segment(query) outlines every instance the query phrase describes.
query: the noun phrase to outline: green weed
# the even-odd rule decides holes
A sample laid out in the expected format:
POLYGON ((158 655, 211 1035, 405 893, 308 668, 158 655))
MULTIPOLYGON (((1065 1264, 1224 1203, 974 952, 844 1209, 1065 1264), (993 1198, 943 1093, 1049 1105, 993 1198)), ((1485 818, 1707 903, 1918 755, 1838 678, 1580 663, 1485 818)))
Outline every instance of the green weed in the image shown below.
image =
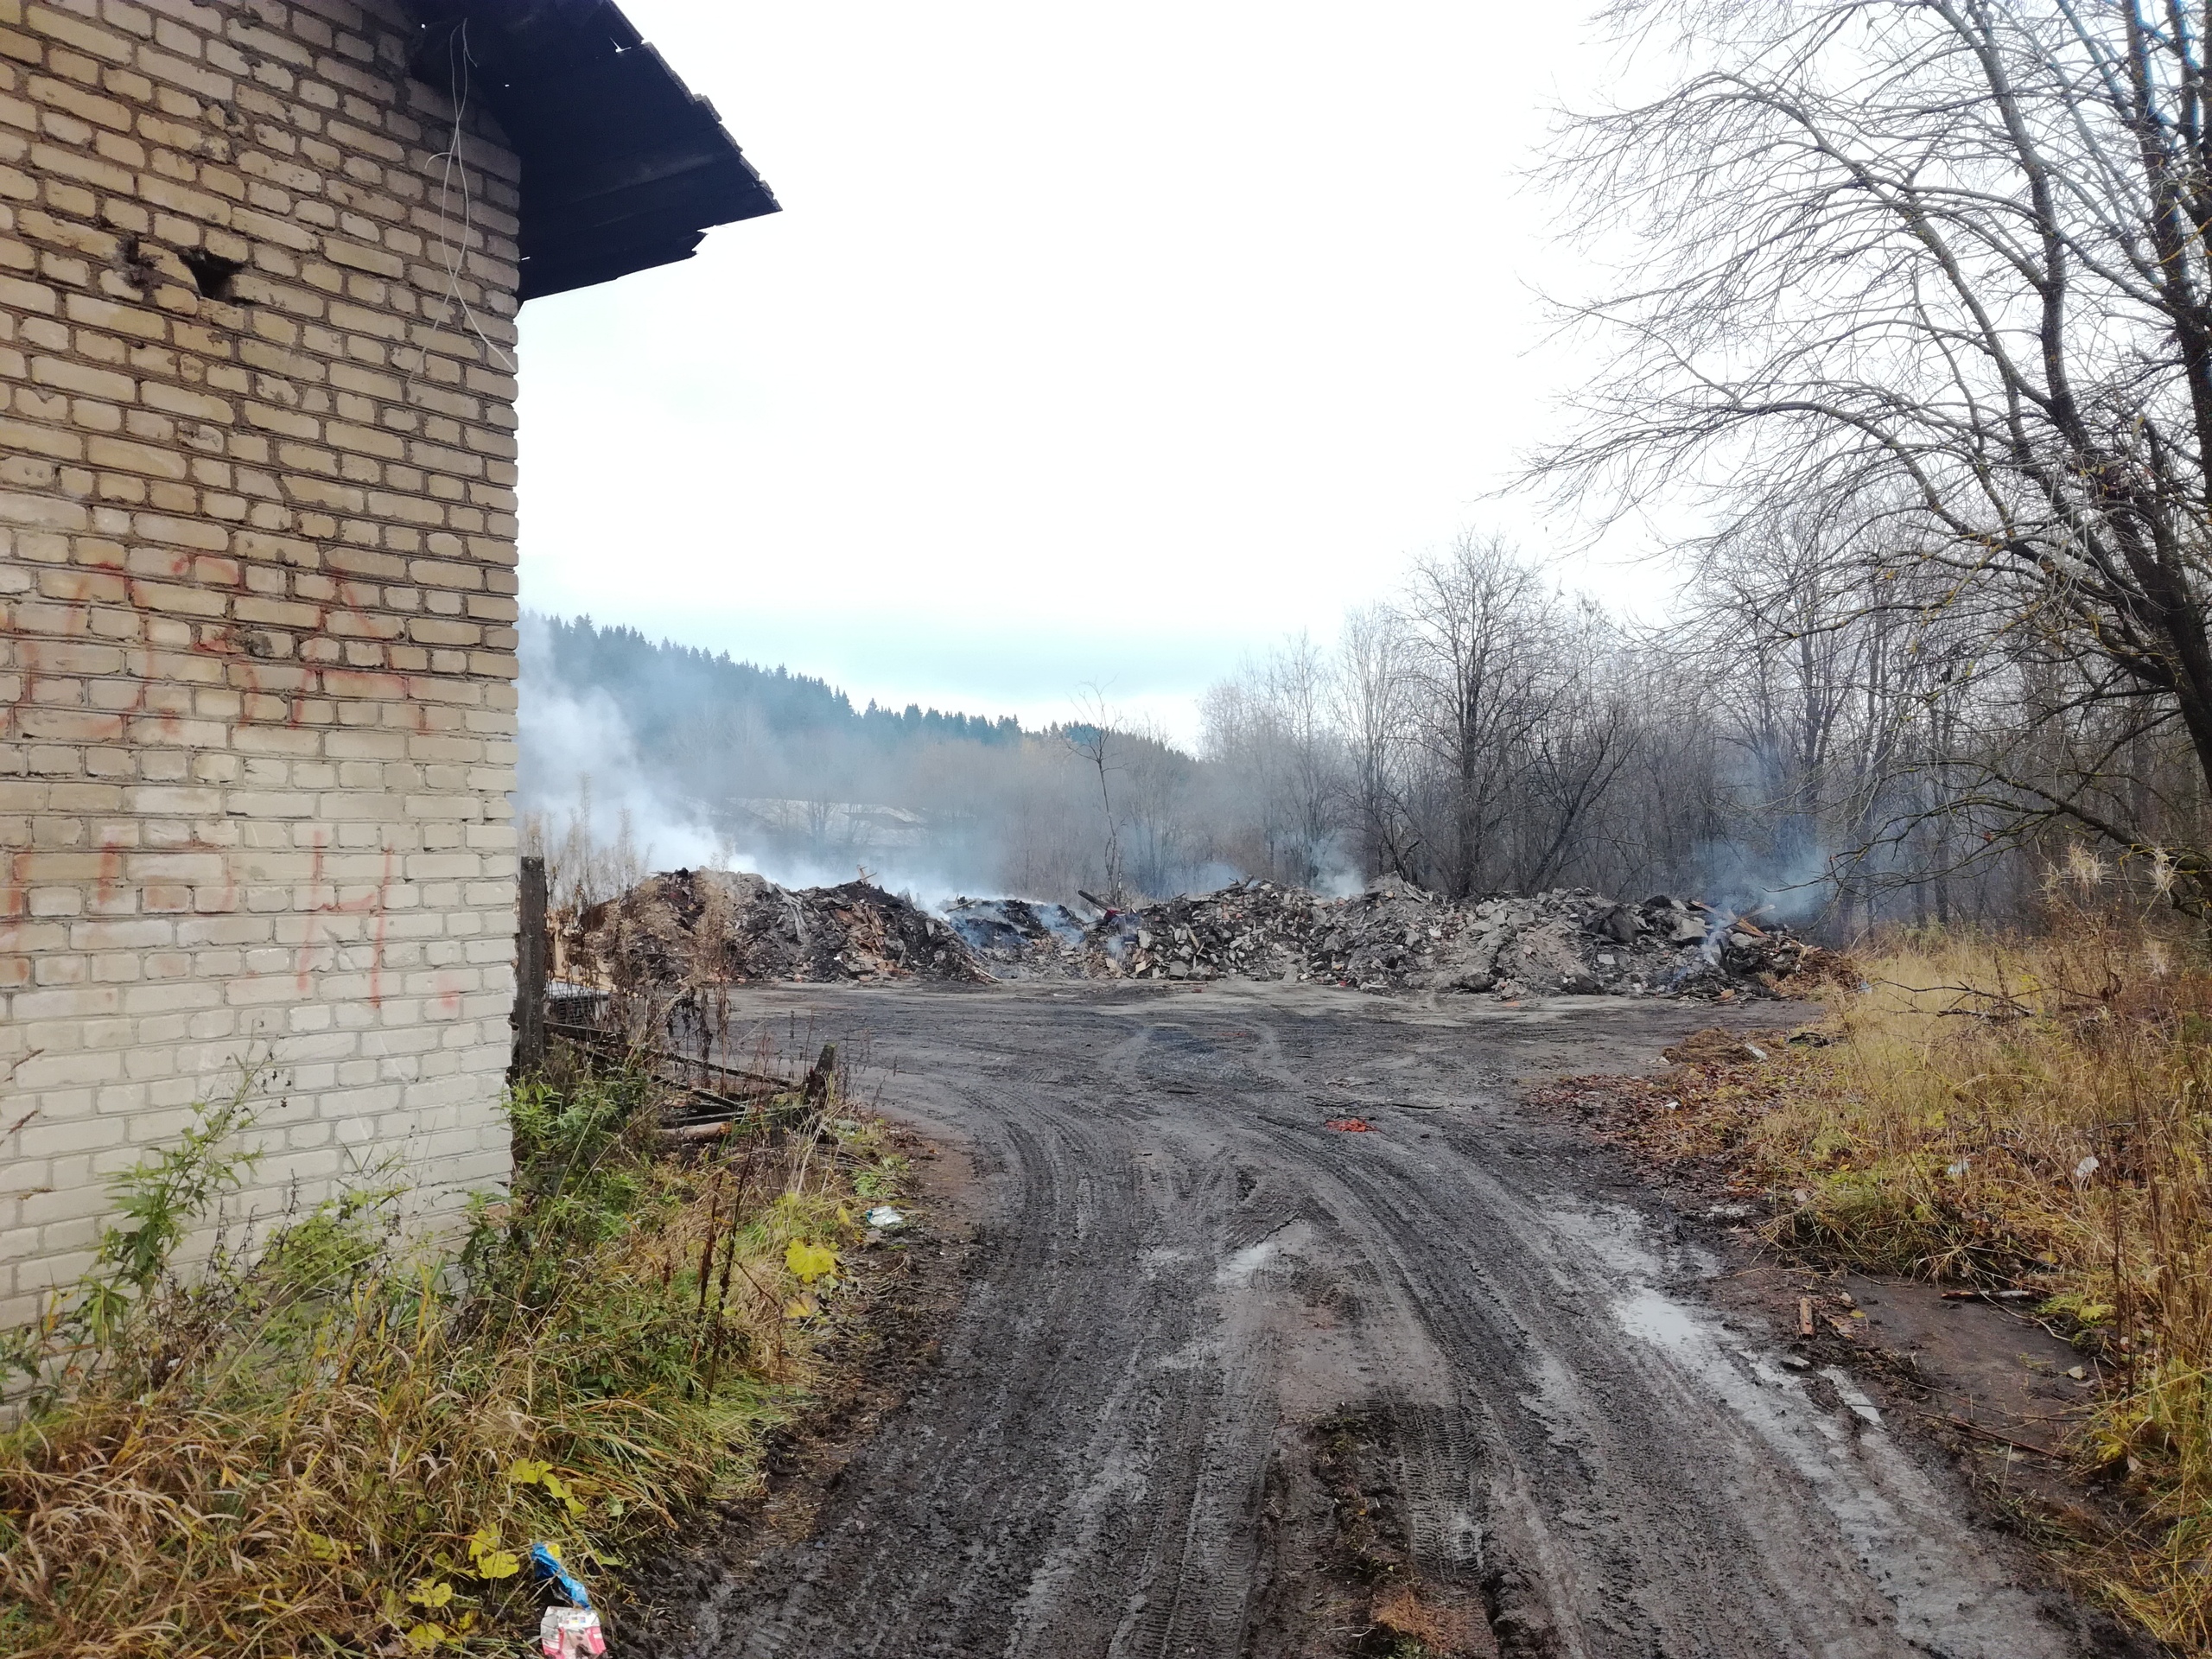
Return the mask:
MULTIPOLYGON (((285 1220, 258 1249, 222 1249, 189 1274, 175 1266, 177 1248, 250 1167, 238 1138, 252 1122, 246 1085, 118 1185, 121 1211, 92 1274, 8 1350, 18 1374, 35 1383, 20 1423, 0 1436, 0 1648, 38 1659, 514 1650, 541 1602, 524 1564, 531 1542, 545 1539, 587 1577, 607 1575, 670 1527, 684 1503, 746 1485, 763 1429, 790 1410, 807 1376, 803 1327, 785 1308, 800 1286, 785 1259, 794 1246, 837 1260, 855 1173, 873 1173, 864 1129, 817 1151, 818 1125, 734 1142, 686 1166, 655 1159, 653 1084, 636 1075, 595 1076, 575 1065, 514 1090, 510 1106, 518 1161, 512 1192, 479 1202, 458 1250, 404 1232, 397 1189, 374 1186, 285 1220)), ((804 1287, 809 1318, 837 1285, 831 1273, 804 1287)))

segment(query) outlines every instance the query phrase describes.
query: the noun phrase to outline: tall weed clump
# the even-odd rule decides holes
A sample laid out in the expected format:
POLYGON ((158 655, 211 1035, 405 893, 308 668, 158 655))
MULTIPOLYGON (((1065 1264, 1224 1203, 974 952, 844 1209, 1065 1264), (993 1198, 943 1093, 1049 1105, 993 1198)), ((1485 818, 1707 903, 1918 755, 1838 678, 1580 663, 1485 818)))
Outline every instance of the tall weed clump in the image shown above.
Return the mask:
POLYGON ((1770 1185, 1795 1197, 1776 1225, 1779 1242, 1872 1269, 2037 1291, 2044 1314, 2088 1355, 2107 1382, 2103 1405, 2078 1440, 2085 1459, 2132 1488, 2144 1518, 2131 1533, 2106 1541, 2095 1570, 2102 1593, 2155 1633, 2192 1651, 2212 1651, 2212 970, 2202 939, 2094 905, 2094 868, 2077 860, 2070 892, 2055 884, 2050 931, 2034 938, 1955 933, 1903 934, 1866 960, 1865 983, 1831 999, 1842 1042, 1789 1055, 1784 1084, 1746 1141, 1746 1155, 1770 1185))
POLYGON ((546 1540, 588 1580, 619 1567, 690 1501, 747 1479, 762 1429, 788 1410, 806 1375, 802 1344, 787 1338, 801 1268, 811 1310, 833 1274, 852 1175, 894 1181, 869 1128, 820 1116, 677 1165, 655 1159, 653 1084, 631 1072, 600 1075, 575 1065, 512 1091, 518 1173, 510 1196, 479 1205, 458 1254, 409 1238, 397 1226, 397 1190, 371 1190, 288 1218, 258 1247, 226 1248, 188 1274, 168 1255, 203 1207, 236 1181, 245 1097, 205 1111, 193 1135, 121 1183, 124 1212, 86 1284, 12 1344, 22 1420, 0 1436, 0 1650, 45 1659, 515 1650, 543 1600, 526 1564, 531 1543, 546 1540))

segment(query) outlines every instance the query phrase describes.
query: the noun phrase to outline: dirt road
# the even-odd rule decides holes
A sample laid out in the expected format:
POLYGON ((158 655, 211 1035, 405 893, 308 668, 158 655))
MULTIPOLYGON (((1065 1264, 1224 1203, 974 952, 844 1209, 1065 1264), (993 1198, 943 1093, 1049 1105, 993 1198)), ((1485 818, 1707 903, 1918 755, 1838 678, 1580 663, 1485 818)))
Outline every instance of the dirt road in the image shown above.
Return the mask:
POLYGON ((1720 1264, 1601 1152, 1513 1103, 1516 1077, 1642 1067, 1712 1009, 1619 999, 1563 999, 1546 1008, 1418 1005, 1332 991, 1213 985, 1202 991, 1027 986, 981 991, 783 989, 747 994, 748 1015, 811 1012, 822 1036, 869 1034, 893 1114, 972 1156, 982 1232, 963 1306, 929 1380, 853 1459, 810 1538, 743 1567, 702 1617, 695 1653, 722 1659, 846 1656, 1314 1656, 1354 1652, 1380 1584, 1431 1651, 1649 1658, 1923 1655, 2026 1659, 2087 1651, 2012 1544, 1977 1525, 1948 1472, 1891 1427, 1847 1373, 1791 1370, 1767 1330, 1716 1313, 1702 1294, 1720 1264), (1376 1125, 1365 1135, 1322 1127, 1351 1114, 1376 1125))

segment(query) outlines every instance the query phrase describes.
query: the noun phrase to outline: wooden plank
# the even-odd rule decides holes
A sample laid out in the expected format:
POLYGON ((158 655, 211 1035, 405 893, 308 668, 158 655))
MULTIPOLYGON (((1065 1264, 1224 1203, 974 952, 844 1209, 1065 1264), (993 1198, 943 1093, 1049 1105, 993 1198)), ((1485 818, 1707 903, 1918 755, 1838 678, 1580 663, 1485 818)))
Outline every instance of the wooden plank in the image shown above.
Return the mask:
POLYGON ((520 860, 516 1000, 512 1022, 515 1036, 510 1076, 524 1075, 542 1066, 546 1055, 547 893, 545 862, 542 856, 526 855, 520 860))

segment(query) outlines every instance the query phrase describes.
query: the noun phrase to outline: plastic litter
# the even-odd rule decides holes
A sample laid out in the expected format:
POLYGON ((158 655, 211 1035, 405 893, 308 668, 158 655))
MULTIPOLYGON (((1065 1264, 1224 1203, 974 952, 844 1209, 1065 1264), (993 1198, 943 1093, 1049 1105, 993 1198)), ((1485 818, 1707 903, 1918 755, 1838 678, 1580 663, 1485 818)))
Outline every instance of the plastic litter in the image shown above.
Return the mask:
POLYGON ((549 1659, 581 1659, 584 1656, 599 1656, 607 1652, 607 1645, 597 1611, 586 1607, 548 1607, 543 1613, 539 1632, 539 1651, 549 1659))
POLYGON ((1332 1130, 1357 1133, 1371 1132, 1373 1126, 1363 1118, 1354 1117, 1340 1117, 1325 1120, 1324 1127, 1332 1130))
POLYGON ((549 1543, 541 1541, 531 1547, 531 1558, 540 1576, 552 1580, 561 1592, 577 1608, 588 1611, 592 1607, 590 1594, 582 1583, 569 1572, 549 1543))
POLYGON ((897 1228, 906 1224, 906 1217, 902 1211, 888 1205, 878 1205, 868 1211, 864 1217, 865 1224, 870 1228, 887 1230, 897 1228))

